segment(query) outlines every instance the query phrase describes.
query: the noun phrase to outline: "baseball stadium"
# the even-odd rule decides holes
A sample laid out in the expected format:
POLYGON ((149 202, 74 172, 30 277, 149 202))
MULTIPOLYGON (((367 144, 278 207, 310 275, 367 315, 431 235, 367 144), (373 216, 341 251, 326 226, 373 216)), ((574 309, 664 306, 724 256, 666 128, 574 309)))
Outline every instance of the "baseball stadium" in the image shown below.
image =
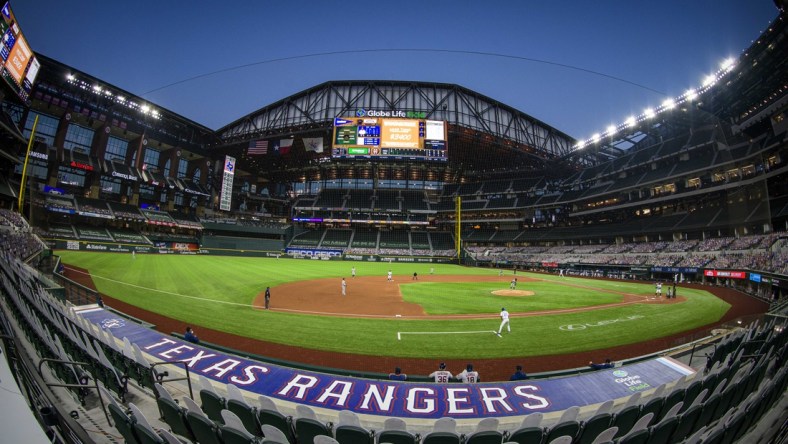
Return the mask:
POLYGON ((4 20, 3 105, 0 117, 0 234, 3 240, 1 317, 3 406, 8 442, 113 443, 444 444, 784 442, 788 432, 787 372, 788 316, 788 28, 783 8, 760 36, 698 86, 586 139, 578 139, 507 104, 507 97, 489 97, 458 84, 400 80, 329 80, 275 101, 213 130, 95 76, 30 49, 6 3, 4 20))

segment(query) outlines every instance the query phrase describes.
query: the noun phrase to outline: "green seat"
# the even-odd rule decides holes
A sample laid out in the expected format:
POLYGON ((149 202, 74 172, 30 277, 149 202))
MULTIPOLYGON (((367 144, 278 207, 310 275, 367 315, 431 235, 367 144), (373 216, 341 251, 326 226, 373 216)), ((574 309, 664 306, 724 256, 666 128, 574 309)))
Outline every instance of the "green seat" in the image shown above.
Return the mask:
POLYGON ((361 427, 350 425, 341 425, 334 428, 335 438, 340 444, 373 444, 373 435, 367 430, 361 427))
POLYGON ((143 426, 138 423, 134 423, 134 429, 136 434, 139 440, 140 444, 164 444, 165 442, 163 438, 156 434, 146 427, 143 426))
POLYGON ((703 408, 702 404, 694 406, 678 416, 679 420, 679 424, 674 432, 674 441, 679 442, 696 431, 696 425, 703 408))
POLYGON ((524 427, 514 431, 507 439, 508 442, 515 442, 519 444, 539 444, 543 442, 544 438, 544 430, 540 427, 524 427))
POLYGON ((319 435, 332 436, 331 432, 326 425, 316 420, 308 418, 298 418, 295 422, 296 437, 299 444, 314 444, 314 437, 319 435))
POLYGON ((255 409, 242 402, 235 399, 229 399, 227 402, 227 409, 238 416, 244 425, 246 431, 260 437, 261 433, 259 425, 257 421, 257 417, 255 409))
POLYGON ((187 411, 186 416, 187 422, 195 437, 197 442, 201 444, 221 444, 216 425, 209 419, 199 413, 191 411, 187 411))
POLYGON ((720 396, 721 395, 717 394, 710 397, 707 401, 702 404, 703 408, 700 416, 698 419, 698 424, 696 424, 696 427, 709 424, 714 420, 714 416, 717 409, 720 403, 720 396))
POLYGON ((649 444, 667 444, 678 441, 678 440, 672 438, 679 424, 679 417, 672 417, 674 418, 669 418, 651 427, 650 432, 649 444))
POLYGON ((226 409, 225 400, 213 392, 204 389, 200 391, 201 408, 211 420, 220 424, 223 424, 223 420, 221 416, 221 410, 226 409))
POLYGON ((258 442, 256 437, 252 434, 244 430, 240 430, 233 427, 225 426, 221 426, 220 431, 221 437, 224 444, 255 444, 258 442))
POLYGON ((565 421, 554 426, 549 430, 548 429, 546 440, 549 443, 555 439, 562 436, 569 436, 573 439, 578 435, 580 428, 580 422, 573 420, 565 421))
POLYGON ((625 436, 617 441, 618 444, 645 444, 649 442, 650 434, 649 429, 643 429, 633 433, 625 436))
POLYGON ((602 413, 596 415, 585 421, 582 427, 580 436, 578 439, 578 444, 590 444, 595 440, 598 435, 609 428, 612 421, 612 415, 608 413, 602 413))
POLYGON ((162 415, 163 421, 169 426, 171 431, 176 434, 194 441, 194 436, 188 426, 186 420, 183 410, 176 404, 172 400, 161 397, 157 399, 157 404, 162 415))
POLYGON ((424 436, 421 444, 460 444, 460 437, 457 433, 443 432, 431 432, 424 436))
POLYGON ((615 437, 618 438, 628 434, 640 416, 640 406, 635 405, 626 408, 622 410, 614 416, 612 425, 618 427, 618 431, 615 437))
POLYGON ((140 442, 134 432, 131 420, 121 408, 114 404, 109 404, 108 408, 112 417, 115 427, 127 443, 135 444, 139 444, 140 442))
POLYGON ((503 433, 493 430, 487 430, 473 433, 467 437, 467 439, 463 442, 466 444, 502 444, 503 440, 503 433))
POLYGON ((416 444, 416 436, 406 431, 398 430, 384 430, 379 433, 377 443, 401 444, 416 444))
POLYGON ((295 437, 289 419, 277 411, 263 409, 258 410, 258 420, 261 426, 264 425, 270 425, 280 430, 287 438, 291 444, 295 444, 295 437))
POLYGON ((663 407, 665 400, 663 397, 659 397, 651 399, 644 404, 641 410, 640 417, 644 416, 649 413, 653 413, 653 418, 658 419, 663 407))

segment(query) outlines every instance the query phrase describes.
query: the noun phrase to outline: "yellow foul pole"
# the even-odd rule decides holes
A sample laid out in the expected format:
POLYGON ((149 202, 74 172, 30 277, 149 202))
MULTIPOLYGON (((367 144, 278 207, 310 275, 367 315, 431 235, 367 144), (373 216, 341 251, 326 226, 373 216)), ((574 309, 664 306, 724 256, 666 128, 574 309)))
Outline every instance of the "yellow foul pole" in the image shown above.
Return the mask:
POLYGON ((35 135, 37 124, 39 117, 40 116, 36 115, 31 132, 29 139, 24 162, 22 172, 22 177, 20 181, 20 186, 18 202, 18 211, 21 215, 23 212, 24 193, 27 177, 26 171, 28 166, 29 156, 35 135))
POLYGON ((462 245, 461 234, 461 197, 457 195, 456 199, 455 212, 455 217, 456 221, 455 226, 455 246, 457 255, 458 265, 461 260, 461 249, 462 245))

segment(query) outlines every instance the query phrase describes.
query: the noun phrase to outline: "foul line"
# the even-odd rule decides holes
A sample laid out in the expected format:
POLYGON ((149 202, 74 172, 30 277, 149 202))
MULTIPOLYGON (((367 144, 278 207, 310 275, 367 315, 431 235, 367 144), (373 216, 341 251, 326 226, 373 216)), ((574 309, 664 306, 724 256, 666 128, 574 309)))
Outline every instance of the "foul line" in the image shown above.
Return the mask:
POLYGON ((410 331, 404 332, 397 332, 397 339, 401 341, 401 335, 409 334, 416 335, 424 335, 447 334, 474 334, 487 333, 491 333, 495 334, 497 331, 489 330, 485 330, 481 331, 454 331, 432 332, 414 332, 410 331))

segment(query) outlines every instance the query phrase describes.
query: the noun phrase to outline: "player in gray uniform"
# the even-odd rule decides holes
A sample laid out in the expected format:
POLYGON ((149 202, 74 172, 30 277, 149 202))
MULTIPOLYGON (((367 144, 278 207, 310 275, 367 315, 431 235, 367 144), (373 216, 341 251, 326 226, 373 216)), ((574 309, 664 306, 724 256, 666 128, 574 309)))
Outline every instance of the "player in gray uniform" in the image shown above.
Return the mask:
POLYGON ((452 373, 446 370, 446 363, 439 363, 439 370, 432 372, 428 377, 434 378, 435 383, 448 383, 452 377, 452 373))
POLYGON ((475 383, 479 382, 479 376, 478 372, 473 370, 473 365, 469 363, 466 367, 466 369, 462 372, 455 376, 455 378, 460 380, 464 383, 475 383))

